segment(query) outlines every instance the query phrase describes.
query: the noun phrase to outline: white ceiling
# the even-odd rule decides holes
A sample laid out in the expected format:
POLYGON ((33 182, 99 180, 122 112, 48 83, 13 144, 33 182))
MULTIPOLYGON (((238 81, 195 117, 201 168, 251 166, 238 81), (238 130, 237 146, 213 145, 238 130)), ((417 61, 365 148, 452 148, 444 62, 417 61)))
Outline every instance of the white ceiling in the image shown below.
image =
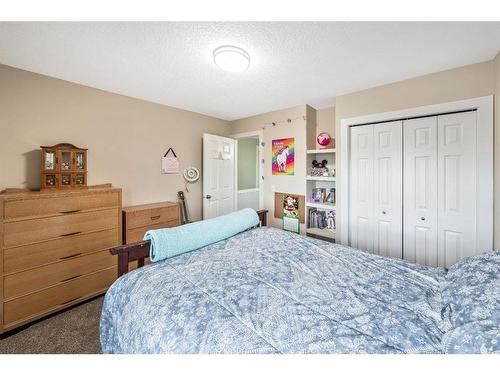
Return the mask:
POLYGON ((425 74, 492 59, 500 49, 500 23, 401 23, 387 22, 371 23, 339 22, 317 23, 177 23, 173 22, 151 23, 4 23, 0 24, 0 63, 113 92, 230 120, 306 103, 318 108, 334 104, 334 96, 425 74), (212 49, 225 44, 238 45, 251 54, 251 68, 243 73, 226 73, 212 63, 212 49))

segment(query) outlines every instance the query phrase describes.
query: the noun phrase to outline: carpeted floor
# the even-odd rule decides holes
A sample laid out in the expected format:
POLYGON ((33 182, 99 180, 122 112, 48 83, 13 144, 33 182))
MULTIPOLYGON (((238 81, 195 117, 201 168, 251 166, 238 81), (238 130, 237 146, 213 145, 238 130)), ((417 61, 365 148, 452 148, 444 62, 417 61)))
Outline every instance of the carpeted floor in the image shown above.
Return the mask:
POLYGON ((78 354, 89 353, 101 353, 101 349, 99 339, 99 323, 101 312, 103 297, 99 297, 82 304, 37 322, 32 323, 30 326, 10 332, 0 336, 0 354, 32 353, 30 354, 41 353, 49 354, 70 353, 78 354))

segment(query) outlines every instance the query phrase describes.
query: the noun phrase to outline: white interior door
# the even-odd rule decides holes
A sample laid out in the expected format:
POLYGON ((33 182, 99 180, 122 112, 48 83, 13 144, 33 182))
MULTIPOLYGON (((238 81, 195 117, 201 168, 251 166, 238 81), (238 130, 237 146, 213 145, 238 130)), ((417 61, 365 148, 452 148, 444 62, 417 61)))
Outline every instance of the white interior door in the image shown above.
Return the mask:
POLYGON ((404 231, 403 235, 404 259, 421 264, 431 266, 438 266, 437 227, 437 181, 438 177, 437 168, 437 117, 427 117, 418 119, 412 119, 404 122, 404 217, 404 231))
POLYGON ((374 154, 373 179, 373 185, 368 185, 368 190, 372 186, 374 195, 373 232, 374 252, 380 255, 402 258, 402 153, 402 121, 395 121, 373 125, 374 154))
POLYGON ((203 219, 208 219, 235 211, 235 187, 234 183, 235 177, 234 139, 208 134, 203 134, 203 219))
POLYGON ((476 112, 466 112, 454 114, 438 116, 437 120, 438 134, 438 195, 438 265, 448 267, 463 258, 487 250, 476 248, 476 236, 477 232, 476 223, 477 183, 476 144, 476 112))
POLYGON ((349 223, 349 240, 350 246, 367 251, 372 252, 374 248, 373 233, 373 216, 374 212, 373 193, 373 136, 374 134, 373 125, 350 127, 350 182, 349 223))

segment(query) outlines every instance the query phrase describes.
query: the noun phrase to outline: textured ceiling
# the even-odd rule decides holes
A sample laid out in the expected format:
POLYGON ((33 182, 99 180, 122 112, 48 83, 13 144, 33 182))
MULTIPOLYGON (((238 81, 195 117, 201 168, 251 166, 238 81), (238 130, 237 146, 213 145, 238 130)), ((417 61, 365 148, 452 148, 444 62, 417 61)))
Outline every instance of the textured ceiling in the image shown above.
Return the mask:
POLYGON ((337 95, 438 71, 492 59, 500 49, 500 23, 337 23, 126 23, 5 23, 0 23, 0 63, 109 91, 230 120, 265 112, 307 103, 317 107, 332 105, 337 95), (226 73, 212 63, 212 50, 222 44, 234 44, 247 50, 251 56, 251 68, 243 73, 226 73))

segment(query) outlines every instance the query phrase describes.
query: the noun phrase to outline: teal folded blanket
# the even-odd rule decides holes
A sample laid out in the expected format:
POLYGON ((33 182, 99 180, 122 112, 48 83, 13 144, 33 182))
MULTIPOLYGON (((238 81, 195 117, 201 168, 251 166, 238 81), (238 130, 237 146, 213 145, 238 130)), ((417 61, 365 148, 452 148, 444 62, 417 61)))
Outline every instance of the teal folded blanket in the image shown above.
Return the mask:
POLYGON ((152 262, 163 260, 178 255, 195 250, 231 237, 259 224, 259 218, 255 210, 247 208, 236 212, 214 218, 196 222, 176 227, 153 230, 150 230, 145 233, 144 240, 148 240, 151 242, 150 249, 150 258, 152 262))

